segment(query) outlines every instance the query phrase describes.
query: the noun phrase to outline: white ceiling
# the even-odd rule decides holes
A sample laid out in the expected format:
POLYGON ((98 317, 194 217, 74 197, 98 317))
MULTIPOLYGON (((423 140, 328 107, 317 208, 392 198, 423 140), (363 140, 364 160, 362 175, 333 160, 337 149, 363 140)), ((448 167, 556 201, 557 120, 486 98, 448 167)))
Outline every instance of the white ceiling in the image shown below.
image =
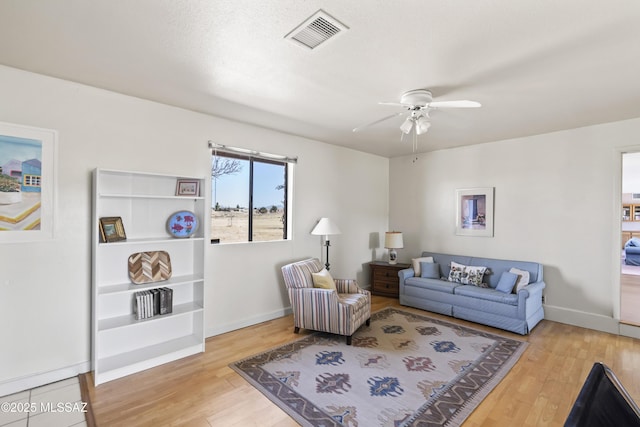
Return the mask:
POLYGON ((397 101, 405 90, 430 88, 436 100, 470 99, 482 103, 483 108, 433 111, 430 132, 419 137, 418 151, 473 144, 640 117, 640 4, 639 0, 364 0, 0 0, 0 64, 40 73, 303 136, 388 157, 410 154, 411 141, 400 142, 400 116, 353 134, 352 128, 397 112, 397 107, 378 105, 378 101, 397 101), (283 37, 320 8, 350 28, 312 51, 297 45, 283 37))

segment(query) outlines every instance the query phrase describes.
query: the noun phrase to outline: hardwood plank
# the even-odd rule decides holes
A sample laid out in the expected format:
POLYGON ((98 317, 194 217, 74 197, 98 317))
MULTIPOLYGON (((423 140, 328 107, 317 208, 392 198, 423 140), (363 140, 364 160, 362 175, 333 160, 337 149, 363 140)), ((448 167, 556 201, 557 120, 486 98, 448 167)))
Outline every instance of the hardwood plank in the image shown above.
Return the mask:
MULTIPOLYGON (((262 426, 285 427, 298 425, 294 420, 227 366, 233 362, 298 338, 310 332, 304 330, 294 335, 292 315, 206 339, 206 352, 94 387, 90 376, 87 391, 91 401, 93 414, 98 426, 191 426, 202 427, 218 425, 231 426, 262 426)), ((640 368, 640 340, 605 333, 544 320, 527 337, 415 309, 403 307, 408 310, 503 335, 523 339, 529 342, 529 346, 511 371, 468 418, 464 426, 562 426, 593 363, 600 361, 611 367, 635 400, 640 403, 640 380, 635 374, 640 368)), ((372 312, 388 306, 400 306, 397 299, 379 296, 372 296, 372 312)))

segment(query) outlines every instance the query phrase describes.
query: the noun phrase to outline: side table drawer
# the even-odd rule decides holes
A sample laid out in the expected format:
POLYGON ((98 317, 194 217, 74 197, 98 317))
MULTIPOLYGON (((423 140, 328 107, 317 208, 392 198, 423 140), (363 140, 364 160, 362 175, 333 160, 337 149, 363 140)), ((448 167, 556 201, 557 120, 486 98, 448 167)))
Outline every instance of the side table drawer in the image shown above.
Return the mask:
POLYGON ((383 281, 374 281, 373 288, 373 293, 378 294, 397 297, 399 293, 399 284, 397 279, 395 282, 383 281))
POLYGON ((375 269, 374 274, 373 280, 376 281, 393 281, 398 282, 399 278, 397 270, 381 269, 375 269))

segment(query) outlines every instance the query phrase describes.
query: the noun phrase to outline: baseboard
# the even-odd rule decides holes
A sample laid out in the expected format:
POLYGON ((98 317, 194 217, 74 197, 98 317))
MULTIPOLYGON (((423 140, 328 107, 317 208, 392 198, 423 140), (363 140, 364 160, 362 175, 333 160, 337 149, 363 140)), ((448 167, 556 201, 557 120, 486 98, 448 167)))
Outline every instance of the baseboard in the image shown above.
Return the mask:
POLYGON ((257 324, 267 321, 286 316, 292 313, 291 307, 286 307, 286 308, 273 311, 274 312, 264 313, 259 315, 233 322, 223 324, 206 330, 206 338, 233 331, 239 329, 257 324))
POLYGON ((619 334, 623 336, 639 339, 640 339, 640 327, 638 326, 631 325, 627 324, 622 324, 622 322, 619 326, 619 334))
POLYGON ((78 375, 90 371, 91 365, 89 361, 51 371, 38 373, 17 378, 7 380, 0 382, 0 396, 4 396, 33 388, 38 387, 58 381, 77 376, 78 375))
POLYGON ((616 335, 620 333, 618 320, 611 317, 575 310, 554 306, 544 305, 545 319, 558 322, 595 330, 611 333, 616 335))

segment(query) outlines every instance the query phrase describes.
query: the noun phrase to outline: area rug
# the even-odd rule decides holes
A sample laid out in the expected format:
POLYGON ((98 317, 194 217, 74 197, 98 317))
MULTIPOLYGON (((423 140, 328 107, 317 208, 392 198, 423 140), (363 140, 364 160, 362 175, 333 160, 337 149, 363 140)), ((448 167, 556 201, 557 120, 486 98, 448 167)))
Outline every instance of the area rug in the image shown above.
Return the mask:
POLYGON ((352 346, 347 346, 344 337, 317 332, 285 345, 231 364, 232 368, 303 426, 395 427, 402 426, 458 426, 504 377, 513 366, 527 346, 526 342, 501 336, 395 308, 386 308, 372 315, 370 327, 363 325, 353 337, 352 346))

